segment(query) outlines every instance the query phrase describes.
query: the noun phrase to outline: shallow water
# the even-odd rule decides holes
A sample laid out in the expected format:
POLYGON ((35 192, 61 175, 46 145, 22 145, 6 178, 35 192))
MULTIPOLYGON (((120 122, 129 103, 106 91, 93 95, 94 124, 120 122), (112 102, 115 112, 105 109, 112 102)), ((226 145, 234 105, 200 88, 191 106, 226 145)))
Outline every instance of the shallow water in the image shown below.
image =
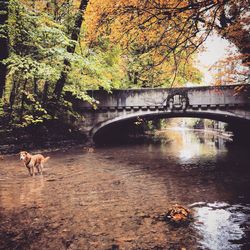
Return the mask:
POLYGON ((250 249, 250 236, 249 232, 250 220, 250 173, 249 148, 244 148, 227 145, 227 140, 215 134, 185 130, 168 131, 158 133, 157 139, 151 142, 109 147, 96 148, 94 152, 89 152, 81 147, 42 153, 51 157, 45 169, 44 176, 29 177, 27 171, 19 161, 17 155, 7 156, 0 163, 1 170, 0 175, 0 248, 5 249, 163 249, 250 249), (185 227, 175 227, 159 219, 161 215, 165 213, 170 206, 176 204, 190 207, 193 212, 194 221, 185 227))

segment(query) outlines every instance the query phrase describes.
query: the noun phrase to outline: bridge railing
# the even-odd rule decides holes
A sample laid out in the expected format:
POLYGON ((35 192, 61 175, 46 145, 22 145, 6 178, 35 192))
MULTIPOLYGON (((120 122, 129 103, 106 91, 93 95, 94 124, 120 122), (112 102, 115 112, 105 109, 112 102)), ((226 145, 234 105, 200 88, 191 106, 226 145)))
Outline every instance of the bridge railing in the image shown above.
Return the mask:
MULTIPOLYGON (((153 88, 118 90, 113 90, 111 94, 103 90, 88 91, 89 95, 98 101, 97 107, 100 109, 106 108, 117 109, 133 107, 159 107, 178 108, 185 109, 189 107, 193 108, 206 107, 223 107, 227 106, 231 107, 238 106, 250 106, 250 85, 226 85, 224 86, 203 86, 197 87, 175 88, 159 88, 151 89, 153 88)), ((92 109, 92 105, 86 102, 75 100, 75 105, 81 109, 92 109)))

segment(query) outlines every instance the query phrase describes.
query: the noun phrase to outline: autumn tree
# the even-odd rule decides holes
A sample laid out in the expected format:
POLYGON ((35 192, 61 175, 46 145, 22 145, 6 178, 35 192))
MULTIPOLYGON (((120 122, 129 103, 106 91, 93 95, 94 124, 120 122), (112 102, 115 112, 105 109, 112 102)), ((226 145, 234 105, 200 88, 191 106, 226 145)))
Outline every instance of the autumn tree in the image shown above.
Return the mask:
POLYGON ((250 10, 250 1, 248 0, 241 1, 237 0, 233 1, 224 1, 222 6, 220 7, 217 19, 218 20, 214 25, 215 28, 221 36, 227 39, 235 45, 239 50, 242 56, 241 59, 246 66, 250 66, 250 35, 249 28, 250 14, 249 16, 250 10))
POLYGON ((172 58, 174 68, 173 73, 177 74, 179 66, 184 64, 189 65, 191 62, 192 55, 196 52, 213 30, 217 30, 221 35, 234 43, 245 56, 246 63, 248 61, 249 51, 249 31, 247 25, 249 5, 249 1, 232 1, 228 0, 214 1, 209 1, 205 0, 201 1, 187 1, 173 0, 169 1, 159 0, 160 1, 150 0, 106 1, 102 2, 102 9, 97 7, 101 4, 99 0, 91 0, 88 9, 89 20, 88 25, 90 43, 93 44, 97 41, 96 36, 100 34, 107 36, 112 40, 120 42, 125 49, 135 51, 143 57, 146 54, 151 56, 152 60, 146 69, 156 67, 172 58), (94 20, 94 15, 97 16, 94 20))
POLYGON ((238 84, 248 84, 249 82, 249 67, 245 61, 246 59, 245 54, 241 54, 240 52, 236 51, 230 51, 229 55, 227 57, 220 60, 213 65, 210 69, 211 74, 213 74, 215 79, 215 85, 219 85, 238 84))

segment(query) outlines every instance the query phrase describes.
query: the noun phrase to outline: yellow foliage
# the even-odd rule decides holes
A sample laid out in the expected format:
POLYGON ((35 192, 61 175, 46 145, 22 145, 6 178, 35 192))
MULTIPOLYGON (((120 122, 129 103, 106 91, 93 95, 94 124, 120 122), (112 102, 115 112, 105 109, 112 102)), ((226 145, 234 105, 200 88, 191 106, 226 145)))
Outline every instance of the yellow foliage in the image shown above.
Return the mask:
POLYGON ((113 43, 118 43, 125 49, 136 57, 140 65, 137 69, 140 74, 140 81, 152 81, 155 77, 159 83, 164 79, 168 79, 172 76, 179 73, 177 67, 181 66, 187 68, 192 65, 192 57, 189 55, 196 50, 196 45, 202 37, 196 37, 196 26, 190 26, 190 15, 191 11, 186 11, 176 16, 176 4, 178 1, 178 8, 183 8, 187 5, 189 1, 179 1, 173 0, 169 1, 159 0, 156 5, 156 1, 126 0, 111 0, 107 1, 99 0, 90 0, 89 4, 85 13, 85 21, 87 30, 86 34, 86 38, 90 45, 94 46, 98 46, 98 37, 107 38, 113 43))

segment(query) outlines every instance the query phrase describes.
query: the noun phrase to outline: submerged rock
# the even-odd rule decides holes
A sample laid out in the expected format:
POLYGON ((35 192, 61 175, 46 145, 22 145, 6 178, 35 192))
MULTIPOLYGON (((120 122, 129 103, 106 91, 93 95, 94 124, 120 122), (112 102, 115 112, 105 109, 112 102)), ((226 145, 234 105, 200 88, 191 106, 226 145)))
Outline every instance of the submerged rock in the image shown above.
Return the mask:
POLYGON ((96 150, 92 147, 85 147, 83 148, 84 152, 91 153, 92 153, 96 150))

